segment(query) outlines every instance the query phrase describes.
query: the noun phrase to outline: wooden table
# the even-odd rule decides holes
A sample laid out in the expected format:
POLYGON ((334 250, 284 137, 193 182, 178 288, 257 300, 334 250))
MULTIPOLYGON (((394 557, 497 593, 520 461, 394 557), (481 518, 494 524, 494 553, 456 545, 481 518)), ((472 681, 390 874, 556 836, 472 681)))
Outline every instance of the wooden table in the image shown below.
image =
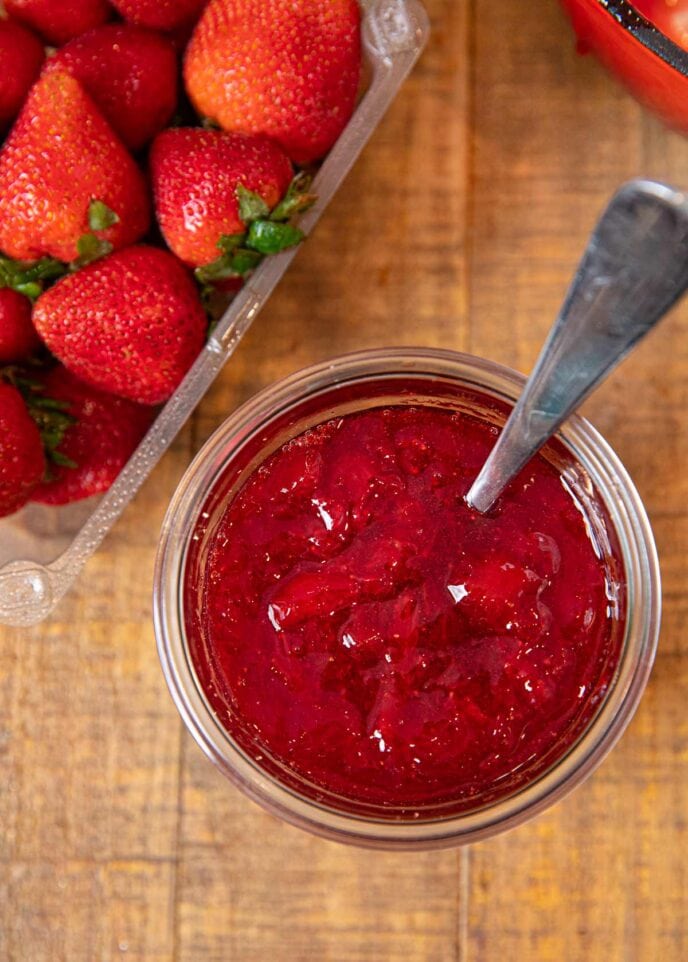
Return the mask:
POLYGON ((421 344, 468 350, 528 371, 560 301, 589 229, 613 188, 638 172, 688 186, 688 142, 660 128, 590 60, 576 57, 571 36, 555 2, 427 0, 435 32, 423 60, 290 274, 198 412, 54 618, 40 629, 0 634, 0 961, 5 962, 164 962, 656 962, 688 959, 688 645, 683 628, 688 614, 688 304, 675 312, 586 408, 589 415, 616 448, 637 482, 654 524, 663 565, 666 610, 658 661, 641 709, 615 752, 583 787, 533 822, 505 836, 458 851, 424 854, 371 854, 314 839, 264 814, 221 778, 187 736, 166 691, 155 651, 150 614, 151 573, 159 526, 169 497, 191 456, 224 416, 259 388, 299 367, 336 353, 383 344, 421 344))

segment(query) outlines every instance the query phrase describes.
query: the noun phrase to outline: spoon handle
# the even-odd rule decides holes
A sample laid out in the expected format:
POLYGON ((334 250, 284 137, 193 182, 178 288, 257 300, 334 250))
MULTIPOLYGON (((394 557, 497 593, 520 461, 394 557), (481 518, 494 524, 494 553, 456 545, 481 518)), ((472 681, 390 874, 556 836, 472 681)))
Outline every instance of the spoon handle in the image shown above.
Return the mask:
POLYGON ((564 303, 521 396, 490 455, 466 497, 468 504, 480 512, 488 511, 510 481, 562 423, 659 320, 688 287, 688 195, 659 183, 638 178, 622 186, 612 199, 594 231, 564 303))

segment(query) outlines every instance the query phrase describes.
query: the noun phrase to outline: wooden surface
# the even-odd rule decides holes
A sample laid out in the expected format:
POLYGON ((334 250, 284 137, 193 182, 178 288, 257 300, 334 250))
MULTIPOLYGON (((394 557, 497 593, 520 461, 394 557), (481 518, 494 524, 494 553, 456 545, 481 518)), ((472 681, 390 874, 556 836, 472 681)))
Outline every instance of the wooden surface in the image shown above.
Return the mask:
POLYGON ((244 799, 207 763, 185 732, 167 694, 158 664, 149 612, 153 556, 164 507, 192 453, 230 410, 265 384, 301 366, 350 349, 388 344, 426 344, 467 350, 528 370, 560 301, 586 236, 609 193, 625 178, 642 172, 688 186, 688 142, 661 129, 590 60, 579 58, 555 2, 428 0, 435 33, 425 56, 296 265, 194 418, 51 622, 37 630, 0 633, 0 962, 386 962, 681 962, 688 957, 688 643, 684 629, 688 610, 688 305, 676 311, 586 408, 626 462, 652 516, 662 559, 666 610, 657 666, 639 713, 613 754, 585 785, 537 820, 505 836, 464 850, 422 855, 372 854, 321 842, 275 820, 244 799))

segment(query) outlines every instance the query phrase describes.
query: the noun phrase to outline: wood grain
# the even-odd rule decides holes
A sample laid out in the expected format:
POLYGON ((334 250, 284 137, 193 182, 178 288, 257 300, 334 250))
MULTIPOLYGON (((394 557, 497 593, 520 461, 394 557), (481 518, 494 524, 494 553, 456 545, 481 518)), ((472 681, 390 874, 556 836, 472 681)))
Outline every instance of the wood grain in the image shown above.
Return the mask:
POLYGON ((688 957, 688 871, 684 855, 688 838, 688 648, 684 628, 688 614, 688 308, 679 308, 588 404, 586 410, 626 462, 648 506, 663 561, 665 616, 658 663, 639 713, 615 751, 592 778, 567 799, 525 827, 467 850, 418 855, 369 853, 314 839, 264 814, 223 780, 186 735, 165 689, 155 651, 150 615, 152 567, 159 526, 168 500, 192 453, 235 406, 272 380, 335 353, 387 344, 425 344, 468 350, 528 371, 564 293, 586 237, 608 196, 621 181, 640 172, 688 186, 688 142, 662 129, 589 59, 578 57, 557 4, 426 0, 435 31, 425 56, 292 270, 189 425, 50 623, 34 630, 0 632, 0 962, 412 962, 648 962, 679 962, 688 957))
POLYGON ((184 947, 182 958, 223 962, 227 959, 288 959, 297 962, 363 962, 370 959, 427 960, 442 962, 456 958, 457 926, 457 854, 451 852, 410 857, 406 854, 368 853, 316 839, 264 813, 240 796, 202 757, 194 745, 185 752, 182 831, 183 865, 179 881, 179 926, 184 947))

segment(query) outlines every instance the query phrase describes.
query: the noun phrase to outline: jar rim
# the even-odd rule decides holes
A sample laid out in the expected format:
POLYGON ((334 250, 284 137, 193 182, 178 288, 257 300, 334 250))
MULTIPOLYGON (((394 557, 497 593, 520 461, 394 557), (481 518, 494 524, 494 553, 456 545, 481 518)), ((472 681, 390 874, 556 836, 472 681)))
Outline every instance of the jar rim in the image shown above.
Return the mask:
POLYGON ((615 677, 600 708, 575 743, 543 773, 511 795, 466 812, 435 819, 387 819, 351 814, 302 795, 262 769, 234 740, 215 715, 196 676, 186 641, 183 613, 183 581, 186 552, 200 512, 223 467, 246 439, 284 408, 322 390, 391 377, 441 377, 513 404, 525 382, 524 376, 495 362, 454 351, 422 348, 385 348, 344 355, 309 367, 263 389, 228 417, 208 440, 191 463, 172 498, 163 524, 155 568, 153 610, 158 651, 167 685, 187 728, 206 755, 246 794, 269 811, 302 828, 334 840, 373 847, 402 849, 436 848, 476 841, 520 824, 564 796, 592 772, 615 744, 632 718, 650 674, 658 641, 661 610, 659 561, 649 520, 634 484, 614 451, 589 422, 576 414, 561 427, 556 436, 590 476, 612 522, 626 571, 627 613, 620 658, 615 677))

